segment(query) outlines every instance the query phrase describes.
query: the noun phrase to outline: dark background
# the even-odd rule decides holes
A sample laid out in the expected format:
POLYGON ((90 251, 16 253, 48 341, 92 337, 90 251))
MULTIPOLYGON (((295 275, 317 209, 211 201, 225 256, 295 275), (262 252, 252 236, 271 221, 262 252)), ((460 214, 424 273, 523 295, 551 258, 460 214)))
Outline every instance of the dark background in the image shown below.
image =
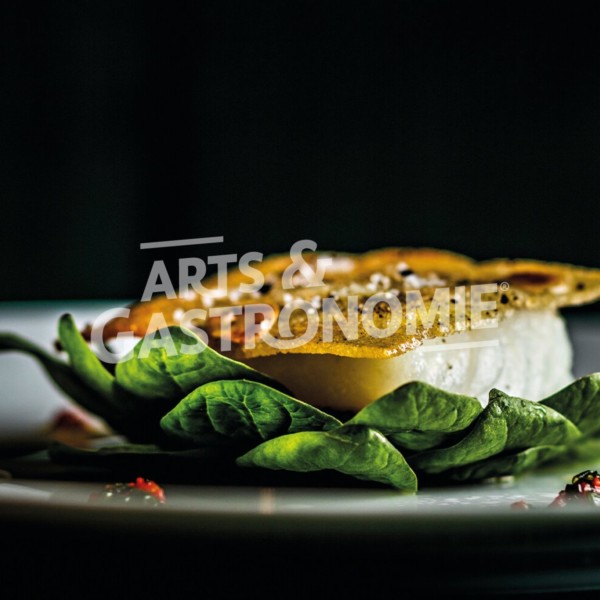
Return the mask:
POLYGON ((222 235, 226 242, 211 252, 283 252, 297 239, 313 238, 321 249, 358 251, 390 245, 438 246, 486 259, 498 256, 529 257, 600 266, 597 238, 600 189, 600 2, 481 2, 417 0, 370 2, 285 1, 170 3, 157 8, 142 2, 6 2, 1 5, 0 195, 1 201, 2 299, 139 298, 154 259, 206 254, 209 248, 139 251, 140 242, 222 235))

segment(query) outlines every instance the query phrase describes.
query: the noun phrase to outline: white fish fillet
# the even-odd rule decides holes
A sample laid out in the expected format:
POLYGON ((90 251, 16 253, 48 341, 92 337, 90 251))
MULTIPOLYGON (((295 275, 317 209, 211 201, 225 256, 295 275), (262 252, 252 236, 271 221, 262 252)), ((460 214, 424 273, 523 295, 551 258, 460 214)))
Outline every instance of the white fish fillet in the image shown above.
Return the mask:
POLYGON ((487 404, 488 392, 495 387, 512 395, 532 400, 540 400, 573 381, 571 345, 563 318, 554 310, 515 311, 492 329, 472 330, 426 341, 421 347, 397 357, 385 359, 355 358, 331 355, 290 354, 256 358, 245 362, 282 382, 297 397, 316 406, 341 410, 357 410, 386 393, 411 380, 422 380, 445 390, 477 397, 483 405, 487 404))
MULTIPOLYGON (((265 280, 260 290, 243 290, 250 276, 240 268, 227 271, 226 286, 216 274, 205 283, 211 294, 190 291, 173 299, 162 296, 134 305, 128 318, 113 319, 103 330, 104 339, 111 339, 123 331, 131 331, 140 336, 153 329, 152 316, 159 312, 167 325, 181 324, 184 313, 201 307, 209 317, 195 323, 206 332, 212 347, 269 374, 286 385, 295 396, 320 407, 354 411, 410 380, 421 380, 444 389, 477 397, 485 405, 492 387, 531 400, 540 400, 571 382, 571 348, 565 325, 557 310, 600 300, 600 270, 565 264, 522 259, 501 258, 482 262, 444 250, 396 247, 359 254, 316 252, 303 255, 303 265, 314 274, 322 258, 329 264, 317 286, 300 271, 296 259, 286 253, 265 258, 257 265, 265 280), (365 316, 364 308, 375 293, 397 298, 408 321, 409 296, 420 293, 425 308, 435 308, 440 289, 451 293, 439 298, 440 316, 444 307, 454 316, 444 324, 441 318, 430 323, 421 314, 412 329, 403 325, 384 337, 371 334, 362 319, 350 336, 338 322, 325 337, 325 303, 333 300, 344 315, 365 316), (303 310, 287 314, 289 333, 281 329, 278 319, 297 301, 308 305, 321 326, 309 342, 288 348, 270 342, 301 337, 308 326, 303 310), (498 325, 493 329, 473 329, 477 313, 476 286, 493 284, 485 300, 492 302, 484 317, 498 325), (272 309, 256 329, 246 331, 245 310, 255 304, 272 309), (209 314, 211 310, 226 311, 233 306, 238 313, 230 312, 225 329, 221 318, 209 314), (290 282, 285 277, 290 268, 298 277, 290 282)), ((386 329, 392 313, 382 310, 376 313, 378 329, 386 329)))

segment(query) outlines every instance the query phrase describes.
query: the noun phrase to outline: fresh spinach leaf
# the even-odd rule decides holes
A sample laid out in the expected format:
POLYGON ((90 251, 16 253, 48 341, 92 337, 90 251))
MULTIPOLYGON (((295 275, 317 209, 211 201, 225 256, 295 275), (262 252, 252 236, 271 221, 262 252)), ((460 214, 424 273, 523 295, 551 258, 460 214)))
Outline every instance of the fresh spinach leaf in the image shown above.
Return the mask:
POLYGON ((136 397, 119 387, 114 378, 104 367, 89 347, 77 329, 71 315, 63 315, 59 322, 59 339, 69 358, 69 365, 28 341, 11 334, 3 334, 0 338, 0 350, 11 350, 22 351, 36 358, 59 387, 76 402, 86 409, 104 419, 111 428, 127 436, 133 441, 153 441, 164 440, 164 435, 159 426, 159 420, 163 413, 156 414, 156 409, 143 399, 136 397))
POLYGON ((219 441, 231 440, 257 443, 287 433, 335 428, 342 424, 337 419, 308 404, 293 398, 259 382, 244 380, 211 381, 200 386, 179 402, 177 406, 161 419, 161 426, 167 435, 189 446, 205 445, 208 440, 219 441))
POLYGON ((170 480, 200 480, 216 471, 226 470, 230 473, 235 467, 235 454, 232 450, 215 447, 205 447, 183 450, 167 449, 155 444, 112 444, 97 448, 89 449, 77 448, 54 441, 47 449, 51 460, 58 464, 80 467, 108 469, 119 474, 127 474, 130 478, 142 473, 146 476, 166 478, 170 480))
POLYGON ((364 480, 374 481, 392 486, 397 489, 413 492, 417 489, 417 477, 400 452, 378 431, 362 425, 346 425, 329 431, 310 431, 288 434, 266 441, 237 459, 236 463, 242 467, 259 467, 268 469, 307 472, 331 469, 364 480))
POLYGON ((279 386, 271 378, 239 362, 229 359, 209 347, 193 332, 177 326, 171 326, 156 332, 138 342, 134 349, 116 365, 115 374, 117 382, 125 389, 142 397, 178 401, 198 387, 210 381, 244 379, 263 382, 269 385, 279 386))
POLYGON ((219 448, 206 447, 182 450, 178 449, 165 449, 155 444, 143 443, 120 443, 110 444, 96 448, 79 448, 57 442, 53 442, 49 448, 52 456, 71 457, 92 457, 84 461, 92 465, 94 460, 107 465, 106 458, 109 462, 112 457, 118 457, 132 456, 163 455, 167 456, 175 455, 183 457, 203 457, 207 456, 211 458, 218 456, 221 452, 219 448))
POLYGON ((106 404, 113 407, 117 410, 122 409, 115 397, 115 378, 103 365, 83 338, 75 324, 73 317, 69 314, 63 314, 59 320, 58 331, 60 343, 69 356, 69 361, 74 371, 85 385, 105 400, 106 404))
POLYGON ((498 390, 491 390, 488 405, 474 423, 472 428, 463 439, 451 447, 436 449, 410 456, 411 467, 430 473, 436 473, 489 458, 504 451, 519 450, 541 445, 567 445, 582 436, 580 430, 569 420, 553 409, 538 402, 533 402, 509 396, 498 390))
POLYGON ((499 477, 511 475, 517 475, 546 463, 564 454, 567 446, 555 445, 547 445, 543 446, 536 446, 517 452, 494 456, 484 460, 452 469, 443 474, 450 479, 457 481, 476 481, 492 477, 499 477))
POLYGON ((554 409, 570 420, 586 435, 591 435, 600 431, 600 373, 595 373, 578 379, 566 387, 539 403, 554 409))
MULTIPOLYGON (((172 405, 165 406, 154 398, 144 398, 133 389, 127 390, 122 387, 114 375, 107 370, 85 341, 77 328, 71 315, 65 314, 60 318, 58 331, 61 344, 68 355, 71 366, 82 382, 102 400, 95 413, 104 418, 113 429, 127 436, 133 441, 164 441, 164 435, 159 425, 160 418, 172 405)), ((80 398, 74 397, 76 401, 80 402, 80 398)))
POLYGON ((423 382, 415 381, 401 386, 361 409, 348 423, 366 425, 379 430, 395 445, 412 450, 424 450, 440 445, 453 433, 466 429, 482 411, 481 403, 475 398, 447 392, 423 382))
POLYGON ((419 451, 423 451, 447 445, 451 442, 450 441, 456 438, 456 434, 433 431, 411 431, 407 432, 390 433, 386 435, 387 439, 399 449, 414 452, 419 451))
POLYGON ((25 353, 37 359, 49 376, 61 390, 89 411, 109 419, 114 419, 121 415, 121 411, 106 401, 105 397, 87 385, 69 365, 40 347, 21 337, 10 333, 0 334, 0 351, 17 351, 25 353))

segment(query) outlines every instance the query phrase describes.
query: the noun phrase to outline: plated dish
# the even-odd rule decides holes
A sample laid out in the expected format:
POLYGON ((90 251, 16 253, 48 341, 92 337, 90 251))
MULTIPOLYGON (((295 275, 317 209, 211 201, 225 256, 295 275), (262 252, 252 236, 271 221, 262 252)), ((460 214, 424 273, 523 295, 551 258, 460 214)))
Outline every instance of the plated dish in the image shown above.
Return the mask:
POLYGON ((238 477, 279 480, 282 472, 309 485, 349 478, 413 493, 423 484, 472 481, 517 474, 562 456, 600 430, 600 375, 593 373, 572 382, 570 343, 558 307, 594 301, 600 293, 600 271, 533 261, 494 261, 479 263, 451 253, 431 250, 389 249, 359 256, 311 254, 299 263, 297 257, 271 257, 250 272, 241 268, 192 285, 173 297, 148 298, 130 308, 128 316, 110 320, 98 337, 66 314, 59 319, 58 339, 69 360, 65 362, 18 337, 3 335, 3 348, 23 351, 37 358, 57 384, 83 406, 102 418, 129 443, 88 449, 54 445, 49 453, 56 462, 117 468, 134 463, 181 477, 187 470, 208 483, 218 473, 235 482, 238 477), (104 343, 125 331, 142 337, 114 366, 98 357, 85 338, 104 343), (490 388, 485 395, 476 390, 503 382, 504 389, 490 388))
POLYGON ((201 291, 192 286, 171 299, 160 294, 149 301, 134 304, 127 318, 114 318, 102 331, 107 340, 127 331, 141 336, 159 324, 152 316, 163 315, 166 325, 193 324, 201 328, 214 348, 282 382, 297 397, 315 406, 354 412, 409 381, 422 381, 446 390, 476 397, 485 405, 489 390, 495 387, 530 400, 540 400, 572 381, 570 342, 558 309, 593 302, 600 298, 600 270, 529 260, 500 260, 479 262, 455 253, 433 249, 389 248, 360 255, 318 252, 304 254, 300 266, 288 255, 269 256, 253 268, 254 274, 238 267, 203 282, 201 291), (253 327, 251 308, 260 326, 253 327))
MULTIPOLYGON (((599 526, 595 508, 583 506, 562 511, 546 508, 577 471, 600 466, 600 453, 591 449, 590 454, 565 462, 543 466, 513 478, 471 484, 423 486, 416 495, 399 494, 391 488, 365 488, 360 482, 344 487, 293 485, 207 485, 161 482, 168 502, 159 508, 89 502, 90 496, 115 479, 114 470, 93 471, 72 465, 52 463, 43 455, 0 460, 0 468, 13 472, 13 479, 0 482, 0 521, 7 545, 26 537, 30 546, 28 563, 49 564, 48 539, 61 539, 60 551, 45 577, 63 579, 66 565, 86 573, 95 565, 99 590, 102 586, 102 572, 120 572, 131 560, 132 547, 122 542, 135 540, 135 556, 144 559, 144 572, 129 569, 150 586, 189 576, 191 565, 202 575, 203 589, 271 590, 289 585, 289 560, 312 574, 295 582, 288 595, 298 597, 313 590, 317 579, 321 590, 332 591, 359 586, 364 577, 377 581, 377 590, 396 590, 400 579, 405 589, 420 590, 423 583, 413 574, 421 564, 434 565, 437 588, 447 590, 497 592, 583 591, 598 588, 599 526), (195 558, 200 546, 213 549, 200 568, 195 558), (170 577, 164 581, 164 550, 169 547, 170 577), (510 505, 523 499, 534 507, 530 510, 513 510, 510 505), (269 579, 257 583, 256 572, 263 572, 268 563, 269 579), (354 577, 345 574, 350 564, 358 571, 354 577)), ((65 405, 42 371, 34 368, 29 357, 12 354, 1 357, 0 370, 3 381, 15 381, 11 404, 53 400, 40 411, 49 414, 65 405)), ((4 306, 0 312, 3 324, 27 338, 36 338, 49 349, 56 336, 56 323, 66 304, 53 302, 43 305, 4 306)), ((565 319, 574 349, 574 370, 577 377, 590 372, 600 348, 600 321, 594 313, 569 313, 565 319)), ((66 308, 80 324, 88 322, 113 304, 69 303, 66 308)), ((127 479, 148 474, 130 469, 120 475, 127 479)), ((21 590, 32 578, 20 578, 17 584, 21 590)))

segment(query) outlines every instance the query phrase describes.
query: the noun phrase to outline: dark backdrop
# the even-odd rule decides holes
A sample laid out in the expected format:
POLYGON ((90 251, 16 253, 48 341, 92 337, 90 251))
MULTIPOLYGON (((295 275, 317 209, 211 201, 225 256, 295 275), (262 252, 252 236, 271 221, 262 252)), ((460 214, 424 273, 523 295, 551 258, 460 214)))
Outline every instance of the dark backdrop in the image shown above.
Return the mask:
POLYGON ((374 2, 282 1, 165 3, 155 9, 149 2, 81 1, 47 3, 3 2, 1 12, 0 185, 1 189, 2 299, 117 297, 139 297, 154 258, 205 254, 207 247, 175 251, 139 251, 140 242, 219 235, 226 236, 219 252, 284 252, 295 239, 313 238, 321 248, 357 251, 389 245, 438 246, 480 257, 523 256, 600 266, 597 236, 600 192, 600 2, 544 2, 386 1, 374 2))

